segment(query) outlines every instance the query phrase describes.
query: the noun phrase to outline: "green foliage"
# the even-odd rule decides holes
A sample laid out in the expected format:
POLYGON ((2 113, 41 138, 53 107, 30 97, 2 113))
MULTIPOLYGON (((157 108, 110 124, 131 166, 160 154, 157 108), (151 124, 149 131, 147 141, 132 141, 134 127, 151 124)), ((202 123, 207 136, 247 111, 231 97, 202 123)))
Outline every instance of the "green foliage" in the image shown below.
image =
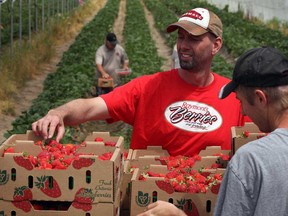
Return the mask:
POLYGON ((139 1, 131 0, 127 0, 127 7, 126 12, 125 25, 123 34, 125 39, 125 47, 127 54, 129 57, 129 64, 133 71, 129 78, 131 79, 146 74, 150 74, 159 71, 162 65, 162 60, 157 54, 157 49, 154 42, 151 37, 148 24, 145 18, 145 14, 142 6, 139 1))

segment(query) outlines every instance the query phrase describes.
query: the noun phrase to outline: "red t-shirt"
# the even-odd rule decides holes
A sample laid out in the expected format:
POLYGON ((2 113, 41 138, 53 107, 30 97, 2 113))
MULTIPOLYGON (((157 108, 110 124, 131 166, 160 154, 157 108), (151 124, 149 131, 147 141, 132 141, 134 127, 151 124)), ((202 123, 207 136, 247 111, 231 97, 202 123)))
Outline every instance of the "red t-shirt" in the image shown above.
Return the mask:
POLYGON ((152 75, 147 75, 134 79, 123 86, 116 88, 110 93, 101 96, 106 103, 112 119, 106 121, 111 122, 121 120, 133 126, 132 138, 130 148, 135 149, 144 149, 148 146, 161 146, 165 149, 172 155, 179 155, 192 156, 198 153, 207 146, 222 146, 223 149, 231 149, 231 126, 242 126, 244 121, 241 111, 240 103, 236 98, 234 93, 222 100, 218 99, 218 95, 219 91, 223 85, 229 82, 229 79, 213 73, 214 77, 214 81, 207 87, 196 87, 189 84, 180 78, 176 69, 169 71, 156 73, 152 75))

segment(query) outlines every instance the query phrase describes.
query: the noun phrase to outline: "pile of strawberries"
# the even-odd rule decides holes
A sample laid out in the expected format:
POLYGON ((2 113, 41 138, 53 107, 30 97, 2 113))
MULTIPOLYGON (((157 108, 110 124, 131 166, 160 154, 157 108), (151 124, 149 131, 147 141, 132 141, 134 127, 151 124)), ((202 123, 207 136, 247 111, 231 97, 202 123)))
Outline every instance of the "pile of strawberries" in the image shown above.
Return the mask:
MULTIPOLYGON (((94 153, 86 154, 81 153, 77 153, 77 150, 81 147, 85 146, 85 143, 77 144, 62 144, 54 140, 50 140, 47 144, 43 141, 35 141, 34 144, 40 147, 41 151, 39 154, 35 155, 28 154, 27 152, 22 152, 22 155, 17 155, 13 156, 14 161, 20 166, 24 167, 28 170, 37 169, 67 169, 71 164, 75 169, 79 169, 83 167, 87 167, 91 165, 95 162, 94 158, 89 157, 91 155, 95 155, 94 153), (86 155, 87 157, 82 157, 86 155)), ((97 156, 99 160, 110 160, 114 152, 107 152, 103 154, 97 156)), ((15 148, 10 146, 4 150, 3 157, 8 153, 16 153, 15 148)), ((108 142, 107 145, 112 146, 116 144, 115 142, 108 142)))
MULTIPOLYGON (((165 174, 161 173, 157 173, 150 171, 144 172, 139 175, 139 180, 145 180, 149 177, 161 177, 165 180, 156 180, 155 183, 160 189, 165 191, 169 194, 174 192, 197 193, 206 193, 210 189, 212 193, 218 194, 219 189, 223 174, 217 173, 215 174, 211 173, 211 169, 219 168, 222 166, 217 163, 213 164, 211 167, 207 167, 199 170, 192 169, 195 162, 201 160, 201 156, 197 155, 193 157, 187 157, 179 155, 180 156, 176 156, 160 157, 159 159, 163 165, 166 165, 169 172, 165 174)), ((229 160, 229 155, 217 154, 221 159, 229 160)))

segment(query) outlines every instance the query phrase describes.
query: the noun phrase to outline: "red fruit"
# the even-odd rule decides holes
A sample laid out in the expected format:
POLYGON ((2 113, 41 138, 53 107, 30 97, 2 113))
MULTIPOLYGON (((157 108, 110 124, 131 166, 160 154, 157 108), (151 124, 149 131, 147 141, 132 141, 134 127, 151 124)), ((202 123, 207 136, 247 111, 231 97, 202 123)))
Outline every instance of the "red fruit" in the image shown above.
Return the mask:
POLYGON ((24 158, 23 156, 14 156, 13 158, 16 163, 20 166, 28 170, 32 170, 33 168, 33 166, 28 158, 24 158))
POLYGON ((4 151, 3 157, 5 154, 6 153, 15 153, 15 151, 13 147, 7 147, 4 151))
POLYGON ((249 138, 249 131, 244 131, 243 134, 243 136, 247 138, 248 136, 249 138))
POLYGON ((170 171, 170 172, 166 174, 166 178, 170 179, 175 178, 179 175, 179 174, 178 170, 174 169, 176 170, 170 171))
POLYGON ((177 184, 174 188, 175 191, 178 192, 186 192, 187 191, 187 187, 186 184, 177 184))
POLYGON ((148 176, 144 176, 146 175, 142 173, 141 175, 140 173, 138 180, 143 181, 145 181, 147 177, 148 176))
POLYGON ((196 186, 198 185, 189 185, 187 189, 187 192, 190 193, 199 193, 200 191, 200 189, 196 186))
POLYGON ((147 171, 148 176, 151 177, 163 177, 164 174, 152 172, 153 171, 147 171))
POLYGON ((106 153, 105 153, 101 155, 98 156, 98 159, 101 160, 110 160, 113 154, 112 152, 108 152, 106 153))
POLYGON ((103 145, 108 146, 116 146, 116 142, 111 141, 107 141, 103 143, 105 144, 103 145))
POLYGON ((32 200, 33 196, 32 195, 31 189, 26 186, 22 186, 20 187, 15 187, 13 197, 13 201, 19 201, 28 200, 32 200))
POLYGON ((45 176, 37 177, 37 180, 39 181, 35 182, 36 187, 42 191, 45 194, 50 197, 56 198, 61 196, 61 192, 60 188, 58 184, 53 177, 43 175, 45 176), (51 179, 52 177, 52 181, 51 183, 51 179))
POLYGON ((96 137, 94 140, 94 141, 99 142, 100 142, 104 141, 104 139, 100 137, 96 137))
POLYGON ((86 212, 90 211, 92 208, 92 204, 84 203, 73 202, 72 205, 73 207, 77 209, 81 209, 86 212))
POLYGON ((172 194, 174 191, 174 189, 172 185, 168 182, 166 182, 162 180, 158 180, 154 182, 156 183, 156 185, 162 190, 163 190, 169 194, 172 194))
POLYGON ((81 203, 89 203, 91 204, 94 200, 95 196, 92 191, 92 189, 86 188, 81 188, 76 192, 75 196, 74 201, 81 203))
POLYGON ((94 159, 90 158, 80 158, 76 159, 76 157, 72 164, 72 166, 76 169, 80 169, 84 167, 88 167, 92 165, 95 161, 94 159))
POLYGON ((32 155, 29 155, 28 158, 31 163, 34 167, 37 167, 38 165, 38 161, 36 157, 32 155))
POLYGON ((37 156, 37 158, 42 159, 51 160, 51 154, 46 150, 44 150, 40 152, 37 156))
POLYGON ((31 203, 28 201, 12 201, 12 203, 15 207, 20 209, 24 211, 25 212, 30 212, 32 207, 31 203))

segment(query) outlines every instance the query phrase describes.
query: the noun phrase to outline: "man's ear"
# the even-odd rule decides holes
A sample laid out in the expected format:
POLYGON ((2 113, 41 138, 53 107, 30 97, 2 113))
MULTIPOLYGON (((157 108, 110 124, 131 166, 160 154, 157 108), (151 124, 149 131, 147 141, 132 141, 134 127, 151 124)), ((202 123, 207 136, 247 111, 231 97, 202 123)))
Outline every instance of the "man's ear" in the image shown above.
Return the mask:
POLYGON ((267 96, 265 92, 261 90, 257 89, 255 91, 255 102, 260 104, 265 105, 267 104, 267 96))
POLYGON ((212 54, 214 55, 221 49, 222 45, 222 38, 220 37, 218 37, 214 40, 212 54))

